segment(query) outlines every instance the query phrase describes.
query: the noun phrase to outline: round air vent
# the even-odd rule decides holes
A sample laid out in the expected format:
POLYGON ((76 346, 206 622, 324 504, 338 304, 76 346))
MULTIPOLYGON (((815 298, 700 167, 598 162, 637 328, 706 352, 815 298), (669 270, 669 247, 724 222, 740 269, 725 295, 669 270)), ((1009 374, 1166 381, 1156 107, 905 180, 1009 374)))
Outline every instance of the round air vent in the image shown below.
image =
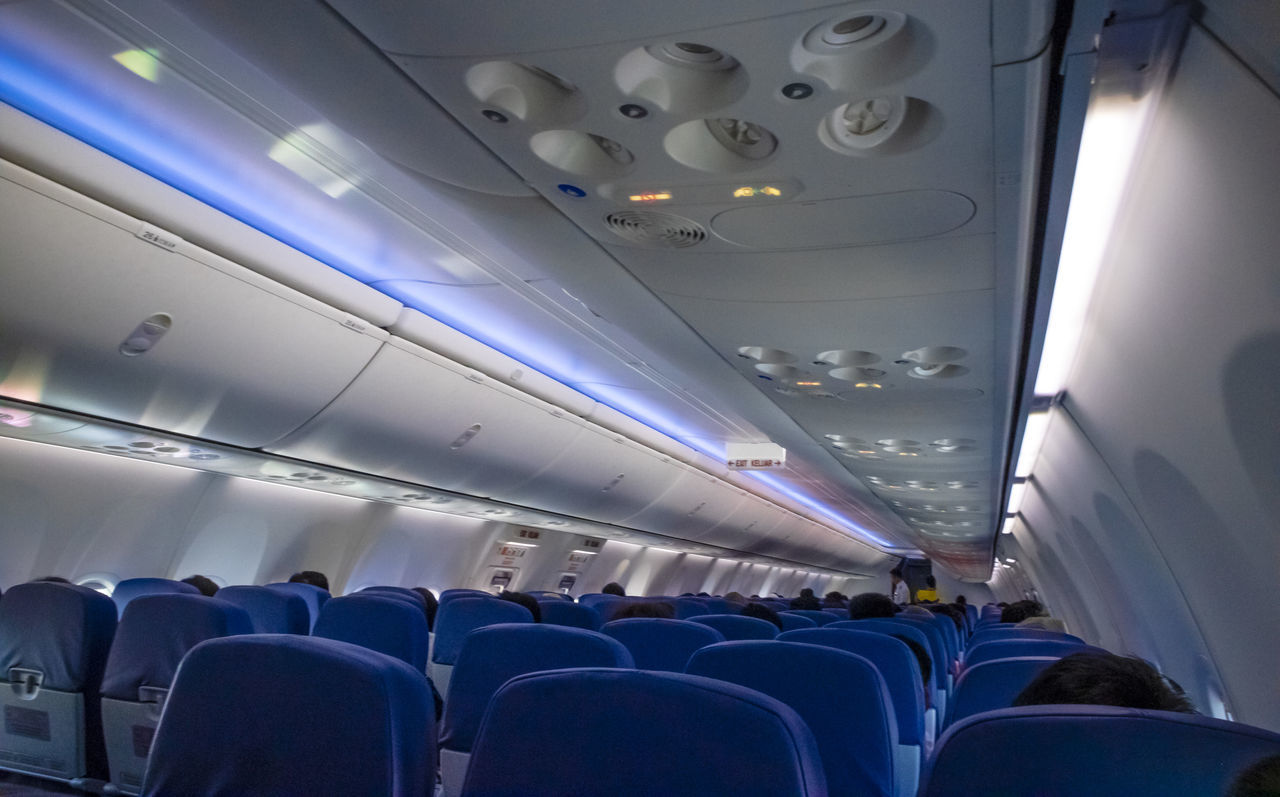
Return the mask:
POLYGON ((702 242, 707 236, 706 230, 698 223, 686 218, 672 214, 639 210, 628 210, 611 213, 605 217, 605 223, 612 232, 627 240, 644 245, 668 248, 686 248, 702 242))

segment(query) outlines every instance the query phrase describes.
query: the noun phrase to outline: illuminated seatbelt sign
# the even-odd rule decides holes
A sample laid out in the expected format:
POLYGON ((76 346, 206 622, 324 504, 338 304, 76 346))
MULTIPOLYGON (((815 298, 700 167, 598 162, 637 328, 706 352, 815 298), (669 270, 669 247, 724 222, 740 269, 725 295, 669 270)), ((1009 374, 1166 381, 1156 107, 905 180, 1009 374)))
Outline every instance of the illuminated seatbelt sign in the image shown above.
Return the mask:
POLYGON ((726 448, 726 464, 730 470, 772 470, 785 468, 786 451, 783 447, 772 443, 727 443, 726 448))

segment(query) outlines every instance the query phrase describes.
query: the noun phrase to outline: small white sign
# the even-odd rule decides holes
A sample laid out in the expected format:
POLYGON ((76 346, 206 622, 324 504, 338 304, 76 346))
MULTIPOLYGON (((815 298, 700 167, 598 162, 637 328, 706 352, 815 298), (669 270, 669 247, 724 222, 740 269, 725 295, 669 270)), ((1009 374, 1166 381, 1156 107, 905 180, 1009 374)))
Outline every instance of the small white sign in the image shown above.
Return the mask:
POLYGON ((726 447, 726 464, 730 470, 768 470, 785 468, 786 452, 782 446, 771 443, 729 443, 726 447))

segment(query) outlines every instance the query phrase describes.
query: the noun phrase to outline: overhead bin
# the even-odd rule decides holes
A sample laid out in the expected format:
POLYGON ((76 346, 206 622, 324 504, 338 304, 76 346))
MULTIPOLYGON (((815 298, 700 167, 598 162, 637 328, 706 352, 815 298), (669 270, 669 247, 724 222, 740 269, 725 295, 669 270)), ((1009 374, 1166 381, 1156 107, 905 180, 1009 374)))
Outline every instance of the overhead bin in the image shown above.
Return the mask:
POLYGON ((620 524, 667 534, 674 534, 688 540, 702 540, 705 534, 731 516, 747 497, 707 474, 687 466, 679 466, 682 475, 670 484, 665 492, 653 495, 651 501, 635 514, 620 520, 620 524))
POLYGON ((0 161, 0 238, 6 242, 0 275, 0 395, 238 446, 260 447, 295 429, 334 398, 369 361, 387 335, 366 322, 291 290, 155 227, 5 161, 0 161))

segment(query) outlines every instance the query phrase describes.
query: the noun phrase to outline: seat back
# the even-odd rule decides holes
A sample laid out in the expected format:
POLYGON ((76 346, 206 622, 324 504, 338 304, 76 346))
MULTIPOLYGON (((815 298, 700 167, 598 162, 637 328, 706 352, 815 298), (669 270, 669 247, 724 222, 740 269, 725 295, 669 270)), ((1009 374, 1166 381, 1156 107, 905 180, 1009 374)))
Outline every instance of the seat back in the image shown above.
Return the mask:
POLYGON ((117 622, 116 606, 111 599, 86 587, 50 582, 34 582, 13 586, 0 602, 0 702, 5 720, 0 729, 0 768, 63 780, 86 776, 107 779, 108 770, 101 729, 99 689, 117 622))
POLYGON ((687 597, 663 599, 674 607, 676 619, 687 619, 710 614, 711 610, 709 606, 703 599, 687 597))
POLYGON ((763 619, 732 614, 709 614, 694 617, 690 620, 712 627, 721 632, 727 641, 743 640, 771 640, 777 637, 780 632, 777 626, 763 619))
POLYGON ((863 657, 835 648, 792 642, 766 641, 735 641, 700 648, 690 659, 686 672, 737 684, 767 694, 793 708, 814 733, 823 763, 829 792, 834 797, 892 797, 895 792, 894 751, 899 739, 892 704, 884 681, 875 665, 863 657))
POLYGON ((581 628, 589 630, 599 630, 603 622, 598 612, 589 606, 573 603, 558 599, 552 598, 538 601, 542 616, 542 624, 581 628))
POLYGON ((135 795, 140 788, 156 726, 175 673, 185 654, 197 644, 208 639, 252 633, 252 625, 248 614, 238 606, 215 598, 179 593, 141 595, 130 602, 119 622, 103 675, 101 708, 103 730, 111 781, 121 791, 135 795))
POLYGON ((513 602, 501 600, 491 596, 461 595, 441 602, 437 612, 429 675, 442 694, 447 694, 452 668, 460 651, 464 637, 473 629, 500 623, 533 623, 533 618, 528 609, 513 602))
POLYGON ((121 617, 126 606, 135 598, 143 595, 164 594, 201 594, 198 588, 190 584, 176 580, 164 578, 143 577, 122 580, 118 583, 112 592, 111 598, 117 607, 117 617, 121 617))
POLYGON ((324 604, 331 596, 328 591, 314 585, 298 582, 276 582, 264 585, 269 589, 286 594, 295 594, 302 598, 307 604, 309 623, 309 628, 314 628, 315 623, 324 604))
POLYGON ((1044 656, 1061 658, 1078 652, 1104 654, 1108 652, 1103 649, 1085 644, 1062 640, 1050 639, 1012 639, 985 642, 970 648, 966 655, 964 664, 966 669, 981 663, 998 659, 1032 656, 1044 656))
POLYGON ((708 609, 713 614, 740 614, 743 607, 739 604, 721 597, 710 597, 701 599, 708 609))
POLYGON ((519 676, 506 683, 493 698, 480 727, 462 794, 471 796, 503 794, 530 797, 576 797, 606 793, 620 797, 685 794, 734 794, 742 797, 827 794, 822 766, 813 734, 794 710, 767 695, 729 683, 683 674, 611 669, 571 669, 519 676), (566 721, 563 708, 572 707, 573 719, 566 721), (611 740, 602 754, 601 739, 611 740))
MULTIPOLYGON (((821 627, 830 623, 840 621, 840 617, 836 615, 822 610, 810 609, 784 609, 781 613, 804 617, 813 621, 817 626, 821 627)), ((845 615, 847 618, 847 611, 845 615)))
POLYGON ((339 641, 304 636, 256 634, 205 641, 191 650, 177 673, 154 742, 142 792, 147 795, 353 794, 429 795, 434 787, 435 737, 434 713, 426 679, 411 667, 391 657, 339 641))
POLYGON ((901 614, 892 618, 886 618, 887 622, 896 623, 900 626, 909 626, 917 628, 923 632, 928 642, 935 667, 941 667, 939 684, 941 688, 949 691, 951 687, 952 668, 955 661, 944 639, 942 631, 932 617, 908 617, 901 614))
POLYGON ((1044 669, 1060 659, 1053 657, 1017 657, 987 661, 967 668, 956 682, 956 688, 949 705, 947 724, 951 724, 976 713, 1011 707, 1014 699, 1044 669))
POLYGON ((285 633, 307 635, 310 630, 310 616, 305 599, 297 595, 261 586, 240 585, 221 588, 217 594, 218 599, 237 605, 247 612, 253 624, 254 633, 285 633))
POLYGON ((777 612, 778 616, 783 624, 783 632, 802 629, 817 628, 818 624, 811 619, 806 617, 788 612, 777 612))
POLYGON ((606 623, 601 627, 601 632, 616 639, 626 647, 633 657, 636 667, 640 669, 674 672, 683 672, 690 658, 696 650, 707 645, 725 641, 723 635, 717 630, 707 625, 690 621, 659 618, 627 618, 606 623))
POLYGON ((984 629, 977 632, 970 638, 970 647, 987 642, 1015 639, 1052 639, 1071 642, 1078 644, 1086 644, 1082 638, 1065 632, 1029 627, 997 627, 984 629))
POLYGON ((997 794, 1094 795, 1101 797, 1127 797, 1131 795, 1223 795, 1238 772, 1265 756, 1280 754, 1280 734, 1235 722, 1180 713, 1101 706, 1062 705, 1011 708, 974 715, 953 724, 943 736, 924 773, 920 797, 984 797, 997 794))
POLYGON ((934 654, 923 631, 912 626, 905 626, 884 618, 870 618, 861 620, 843 621, 831 625, 831 629, 843 629, 874 632, 883 634, 898 635, 909 638, 921 645, 929 656, 932 671, 930 679, 930 685, 935 693, 941 690, 943 681, 940 675, 941 664, 935 659, 934 654))
POLYGON ((313 636, 337 640, 357 645, 397 658, 421 673, 426 673, 429 638, 426 619, 420 603, 416 606, 400 598, 362 591, 353 595, 334 598, 326 602, 313 631, 313 636))

